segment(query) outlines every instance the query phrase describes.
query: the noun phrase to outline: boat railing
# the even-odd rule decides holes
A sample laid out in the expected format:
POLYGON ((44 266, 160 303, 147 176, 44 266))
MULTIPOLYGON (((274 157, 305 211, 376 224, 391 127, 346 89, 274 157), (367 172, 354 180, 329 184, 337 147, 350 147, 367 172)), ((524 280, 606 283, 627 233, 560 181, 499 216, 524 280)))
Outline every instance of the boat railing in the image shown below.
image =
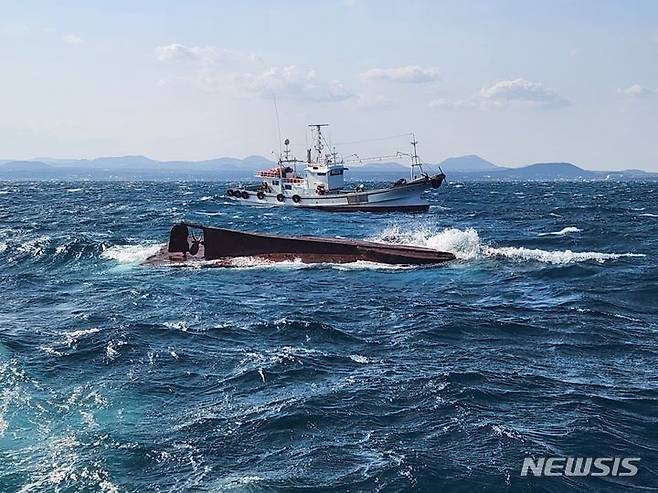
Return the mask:
POLYGON ((256 173, 256 176, 262 178, 281 178, 282 182, 289 183, 304 183, 304 178, 298 176, 290 177, 281 177, 281 173, 277 170, 278 171, 272 171, 268 170, 266 171, 260 171, 256 173))

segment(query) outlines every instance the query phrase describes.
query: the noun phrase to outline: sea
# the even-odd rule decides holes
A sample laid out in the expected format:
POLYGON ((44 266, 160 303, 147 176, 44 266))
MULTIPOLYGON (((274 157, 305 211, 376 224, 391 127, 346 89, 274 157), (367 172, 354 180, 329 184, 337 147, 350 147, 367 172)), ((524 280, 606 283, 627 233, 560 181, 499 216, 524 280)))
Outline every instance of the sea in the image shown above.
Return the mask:
POLYGON ((232 182, 0 182, 0 492, 104 492, 537 491, 657 491, 658 475, 658 182, 451 182, 427 193, 432 206, 427 214, 332 213, 284 208, 256 208, 232 203, 225 194, 232 182), (363 239, 428 247, 455 253, 457 261, 434 267, 395 266, 364 262, 333 264, 275 263, 242 257, 225 269, 198 262, 182 269, 141 264, 166 242, 171 225, 182 220, 249 231, 363 239), (570 458, 636 458, 637 475, 522 475, 524 459, 570 458))

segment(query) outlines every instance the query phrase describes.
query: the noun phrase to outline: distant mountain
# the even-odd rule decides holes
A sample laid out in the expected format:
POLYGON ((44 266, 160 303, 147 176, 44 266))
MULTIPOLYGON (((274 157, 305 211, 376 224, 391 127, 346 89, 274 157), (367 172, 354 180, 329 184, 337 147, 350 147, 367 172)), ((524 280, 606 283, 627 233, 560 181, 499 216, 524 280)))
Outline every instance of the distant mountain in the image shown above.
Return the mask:
POLYGON ((536 163, 521 168, 507 169, 500 170, 491 175, 500 178, 520 180, 543 180, 550 179, 554 180, 558 179, 563 180, 592 179, 599 175, 596 172, 585 170, 571 163, 536 163))
POLYGON ((244 159, 226 157, 201 161, 157 161, 144 156, 123 156, 121 157, 103 157, 92 159, 63 159, 41 158, 37 160, 0 162, 0 179, 117 179, 140 180, 138 179, 158 180, 201 179, 205 180, 220 179, 241 179, 253 176, 256 170, 275 166, 274 162, 261 156, 250 156, 244 159))
MULTIPOLYGON (((0 160, 0 179, 35 180, 43 179, 98 180, 220 180, 229 179, 252 180, 255 171, 276 166, 275 162, 262 156, 254 155, 242 159, 227 157, 198 161, 159 161, 138 155, 118 157, 101 157, 93 159, 64 159, 42 158, 25 161, 0 160)), ((571 163, 538 163, 516 168, 498 166, 476 155, 447 158, 439 164, 450 180, 527 181, 577 180, 658 180, 658 174, 639 170, 611 171, 607 172, 585 170, 571 163)), ((347 181, 364 180, 395 180, 409 175, 409 166, 395 162, 373 162, 365 164, 348 164, 349 171, 346 175, 347 181)), ((436 165, 427 164, 426 172, 438 172, 436 165)), ((303 169, 304 163, 299 163, 298 170, 303 169)))
POLYGON ((500 167, 476 155, 467 155, 448 158, 438 164, 445 172, 476 172, 500 170, 500 167))
POLYGON ((45 163, 38 161, 5 161, 0 164, 0 179, 49 179, 56 176, 55 169, 51 166, 45 163))
POLYGON ((36 172, 52 170, 53 167, 45 163, 38 161, 7 161, 0 164, 0 170, 6 172, 13 171, 36 172))
POLYGON ((118 169, 133 168, 146 169, 156 167, 159 162, 143 156, 123 156, 119 157, 101 157, 89 160, 87 159, 57 159, 45 157, 36 158, 35 160, 57 167, 95 169, 118 169))
POLYGON ((102 157, 91 160, 89 164, 95 168, 120 169, 156 169, 160 167, 162 163, 151 159, 146 156, 136 156, 110 157, 102 157))

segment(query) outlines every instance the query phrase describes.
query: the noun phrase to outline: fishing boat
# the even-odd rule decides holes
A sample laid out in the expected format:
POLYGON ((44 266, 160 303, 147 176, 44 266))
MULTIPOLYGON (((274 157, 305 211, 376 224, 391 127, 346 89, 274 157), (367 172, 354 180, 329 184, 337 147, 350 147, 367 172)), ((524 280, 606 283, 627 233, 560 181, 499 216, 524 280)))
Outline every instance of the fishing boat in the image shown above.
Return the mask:
MULTIPOLYGON (((230 188, 227 192, 228 197, 242 204, 299 207, 341 212, 360 211, 385 212, 397 211, 414 212, 426 212, 429 208, 429 202, 421 196, 426 190, 439 188, 445 179, 445 174, 441 172, 432 176, 424 172, 422 163, 417 153, 417 140, 412 138, 411 166, 409 179, 401 178, 387 188, 367 189, 363 184, 351 189, 346 188, 345 173, 350 170, 345 166, 346 162, 334 150, 327 152, 329 148, 321 130, 328 124, 315 124, 310 126, 314 135, 313 149, 308 149, 305 162, 292 157, 289 139, 284 140, 285 149, 281 154, 275 167, 257 172, 256 177, 262 182, 257 185, 230 188), (297 169, 298 165, 304 165, 303 173, 298 173, 297 169)), ((406 155, 398 152, 395 157, 406 155)))
POLYGON ((304 263, 345 263, 359 261, 365 261, 401 265, 423 265, 444 263, 456 259, 453 254, 427 248, 403 245, 395 245, 357 240, 337 238, 325 238, 309 236, 284 236, 237 231, 228 229, 183 222, 172 227, 168 244, 157 253, 144 262, 150 265, 183 265, 199 260, 214 261, 213 266, 231 266, 231 259, 238 257, 253 257, 269 261, 300 261, 304 263))

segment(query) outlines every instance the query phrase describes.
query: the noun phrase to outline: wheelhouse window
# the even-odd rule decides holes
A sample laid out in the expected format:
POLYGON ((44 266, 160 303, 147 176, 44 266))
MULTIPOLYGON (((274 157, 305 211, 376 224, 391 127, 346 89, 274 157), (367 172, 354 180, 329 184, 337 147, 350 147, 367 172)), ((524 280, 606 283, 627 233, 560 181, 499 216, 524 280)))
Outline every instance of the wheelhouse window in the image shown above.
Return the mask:
POLYGON ((331 170, 330 171, 330 175, 334 176, 339 175, 343 175, 343 169, 333 169, 331 170))

